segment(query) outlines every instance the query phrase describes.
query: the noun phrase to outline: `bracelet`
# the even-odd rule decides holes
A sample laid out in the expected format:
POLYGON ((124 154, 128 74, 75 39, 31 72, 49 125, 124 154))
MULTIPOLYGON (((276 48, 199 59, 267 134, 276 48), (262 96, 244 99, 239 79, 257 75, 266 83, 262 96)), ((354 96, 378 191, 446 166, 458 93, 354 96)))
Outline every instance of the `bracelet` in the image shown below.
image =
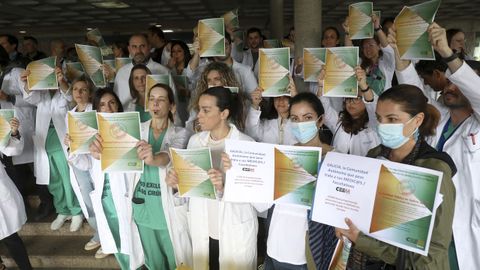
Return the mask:
POLYGON ((382 26, 379 26, 379 28, 374 28, 374 31, 377 32, 380 30, 382 30, 382 26))
POLYGON ((367 92, 370 88, 368 85, 366 89, 363 89, 359 86, 360 89, 362 93, 363 93, 367 92))
POLYGON ((452 62, 454 60, 458 58, 458 55, 454 52, 451 53, 453 54, 448 57, 444 58, 442 58, 442 62, 443 61, 446 63, 452 62))

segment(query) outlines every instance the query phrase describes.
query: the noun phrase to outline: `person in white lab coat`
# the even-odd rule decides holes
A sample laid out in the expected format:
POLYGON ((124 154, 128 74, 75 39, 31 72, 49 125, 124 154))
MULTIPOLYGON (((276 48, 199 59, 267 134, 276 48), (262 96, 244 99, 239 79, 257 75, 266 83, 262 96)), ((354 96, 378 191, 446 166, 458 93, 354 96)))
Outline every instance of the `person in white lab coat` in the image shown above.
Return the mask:
POLYGON ((135 178, 133 198, 133 216, 139 232, 145 256, 145 266, 149 269, 174 269, 181 266, 192 266, 192 258, 191 241, 188 230, 186 198, 175 198, 171 187, 167 187, 165 180, 166 174, 166 167, 170 162, 169 147, 178 148, 185 148, 188 141, 188 132, 183 128, 173 126, 173 116, 175 112, 174 94, 171 88, 164 84, 155 84, 149 92, 149 109, 152 119, 142 124, 142 139, 137 145, 137 152, 140 159, 145 161, 144 171, 135 178))
MULTIPOLYGON (((66 220, 73 219, 69 230, 74 231, 79 230, 83 222, 83 217, 81 208, 70 183, 70 177, 68 165, 66 157, 67 155, 66 147, 59 138, 65 138, 66 130, 66 125, 65 118, 69 107, 69 103, 72 99, 67 82, 64 79, 62 71, 58 66, 55 71, 59 84, 59 90, 32 91, 28 89, 28 84, 25 84, 24 93, 24 100, 29 103, 37 106, 36 127, 33 138, 35 149, 35 168, 37 184, 48 185, 48 188, 53 197, 54 206, 58 215, 51 225, 51 230, 57 230, 61 228, 66 220)), ((31 71, 26 71, 21 75, 24 82, 31 71)))
MULTIPOLYGON (((100 240, 97 227, 95 215, 90 194, 94 189, 94 182, 88 169, 82 168, 81 164, 77 164, 82 158, 81 156, 87 154, 75 154, 70 152, 70 148, 68 148, 68 161, 70 172, 71 184, 79 202, 83 214, 92 228, 95 232, 92 238, 85 244, 84 249, 88 251, 100 247, 100 240)), ((94 91, 94 87, 92 82, 87 78, 82 76, 72 82, 71 88, 73 99, 76 105, 70 112, 85 112, 92 111, 92 102, 94 91)), ((102 252, 101 248, 96 251, 95 258, 103 258, 109 255, 102 252)), ((67 133, 64 140, 65 145, 69 147, 72 142, 71 137, 67 133)), ((67 125, 68 127, 68 119, 66 119, 67 125)))
MULTIPOLYGON (((137 269, 143 265, 144 261, 144 256, 139 234, 133 219, 132 210, 132 200, 136 173, 104 173, 101 168, 100 157, 102 150, 102 138, 97 134, 95 139, 90 146, 90 156, 83 155, 82 160, 77 163, 85 168, 90 169, 94 183, 94 190, 91 194, 93 208, 96 216, 97 226, 103 253, 110 254, 113 252, 122 270, 137 269)), ((96 91, 92 108, 98 112, 109 113, 123 112, 123 107, 118 97, 110 88, 104 88, 96 91)))
MULTIPOLYGON (((444 29, 434 23, 429 28, 429 38, 433 47, 437 51, 448 66, 445 76, 448 81, 443 91, 441 103, 432 99, 428 100, 440 111, 441 117, 434 136, 430 137, 428 142, 439 150, 449 154, 458 167, 458 172, 452 179, 456 189, 455 208, 453 223, 453 240, 451 244, 449 253, 451 269, 476 269, 480 264, 480 212, 479 203, 480 199, 480 184, 477 180, 480 173, 480 97, 478 89, 480 82, 480 78, 465 61, 459 59, 449 47, 444 29)), ((397 55, 397 77, 400 83, 405 83, 415 85, 424 90, 423 84, 410 61, 401 61, 397 55)), ((396 45, 396 33, 390 28, 389 39, 392 44, 396 45)))
MULTIPOLYGON (((128 104, 132 99, 129 89, 129 79, 131 70, 135 64, 145 64, 153 74, 170 74, 170 71, 164 66, 159 63, 153 61, 150 57, 150 49, 151 47, 146 36, 142 34, 135 34, 130 37, 128 48, 132 62, 125 65, 119 69, 116 75, 114 85, 114 91, 120 99, 124 108, 127 108, 128 104)), ((170 86, 176 93, 175 85, 170 75, 170 86)))
POLYGON ((146 76, 152 74, 149 68, 142 64, 137 64, 133 66, 130 72, 129 83, 129 92, 132 98, 125 109, 125 111, 135 111, 139 112, 141 123, 145 122, 151 119, 149 112, 145 110, 146 76))
MULTIPOLYGON (((20 269, 24 270, 28 270, 32 269, 24 243, 17 233, 26 222, 27 218, 24 203, 21 195, 16 187, 5 171, 4 166, 0 166, 0 242, 5 244, 10 254, 20 269)), ((0 154, 2 161, 5 156, 11 156, 18 155, 22 152, 24 143, 23 138, 19 130, 21 130, 18 119, 14 118, 10 119, 11 133, 6 145, 1 147, 0 154)), ((2 263, 0 258, 0 269, 5 269, 5 267, 2 263)))
POLYGON ((236 44, 234 43, 235 48, 232 51, 232 57, 238 62, 244 65, 249 66, 254 73, 256 78, 258 79, 259 67, 258 61, 259 57, 259 50, 263 45, 263 41, 262 34, 260 28, 253 27, 248 29, 246 33, 247 37, 247 41, 248 49, 246 50, 242 50, 239 45, 240 40, 236 41, 236 44))
POLYGON ((326 97, 322 95, 323 81, 325 74, 323 69, 318 76, 318 87, 317 94, 320 98, 325 109, 325 124, 333 133, 332 147, 338 152, 362 156, 366 155, 368 151, 376 146, 380 143, 376 130, 377 123, 375 114, 376 102, 376 98, 372 90, 367 83, 366 74, 362 67, 357 67, 355 71, 359 87, 357 98, 343 98, 342 109, 339 113, 332 104, 332 97, 326 97))
MULTIPOLYGON (((258 227, 256 210, 250 203, 231 203, 222 201, 224 186, 224 174, 221 170, 221 155, 224 150, 225 138, 252 141, 254 140, 239 131, 243 126, 242 107, 241 100, 237 95, 222 87, 212 87, 205 91, 200 97, 198 105, 199 109, 198 119, 202 132, 195 134, 190 138, 187 149, 191 149, 203 147, 211 147, 213 169, 208 170, 208 174, 216 192, 216 200, 195 197, 191 197, 189 201, 190 226, 189 226, 192 239, 193 255, 193 269, 199 270, 210 269, 236 270, 241 269, 256 269, 257 249, 257 233, 258 227)), ((177 188, 178 180, 177 174, 173 168, 167 175, 167 182, 170 187, 177 188)))

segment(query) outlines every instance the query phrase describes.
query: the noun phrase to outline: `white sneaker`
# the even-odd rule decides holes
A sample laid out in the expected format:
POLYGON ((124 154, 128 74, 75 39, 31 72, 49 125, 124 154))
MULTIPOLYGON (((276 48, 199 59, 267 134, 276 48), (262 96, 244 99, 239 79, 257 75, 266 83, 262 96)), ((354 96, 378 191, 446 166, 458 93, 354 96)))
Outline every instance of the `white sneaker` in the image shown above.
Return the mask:
POLYGON ((110 254, 103 253, 102 248, 100 247, 95 254, 95 258, 98 259, 102 259, 108 257, 110 254))
POLYGON ((98 242, 92 239, 90 241, 85 244, 84 249, 88 251, 93 250, 97 248, 101 245, 99 241, 98 242))
POLYGON ((76 215, 72 217, 72 219, 70 227, 70 231, 73 232, 78 231, 81 227, 83 224, 84 216, 80 214, 81 215, 76 215))
POLYGON ((67 220, 71 219, 71 216, 70 216, 59 214, 55 220, 51 223, 51 230, 59 230, 67 220))

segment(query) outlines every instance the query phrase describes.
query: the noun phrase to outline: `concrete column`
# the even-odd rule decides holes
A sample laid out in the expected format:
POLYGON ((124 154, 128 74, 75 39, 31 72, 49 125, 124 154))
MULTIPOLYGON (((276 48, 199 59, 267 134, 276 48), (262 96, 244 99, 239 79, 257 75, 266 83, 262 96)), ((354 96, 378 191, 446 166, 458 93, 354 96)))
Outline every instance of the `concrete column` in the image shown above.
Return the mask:
MULTIPOLYGON (((294 54, 296 59, 303 56, 303 48, 316 47, 321 47, 322 19, 322 0, 294 0, 294 16, 295 38, 295 52, 294 54)), ((299 91, 305 91, 305 84, 302 78, 296 78, 295 83, 299 91)))
POLYGON ((281 40, 284 34, 284 1, 282 0, 270 0, 270 32, 271 34, 269 38, 273 39, 277 39, 281 40))

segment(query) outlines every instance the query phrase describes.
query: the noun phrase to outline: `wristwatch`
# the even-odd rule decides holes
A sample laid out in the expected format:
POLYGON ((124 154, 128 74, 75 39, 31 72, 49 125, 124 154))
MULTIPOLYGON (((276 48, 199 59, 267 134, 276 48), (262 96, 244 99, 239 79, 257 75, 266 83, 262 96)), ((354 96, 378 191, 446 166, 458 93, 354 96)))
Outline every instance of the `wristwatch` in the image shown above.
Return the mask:
POLYGON ((458 58, 458 55, 454 52, 452 52, 452 55, 448 57, 442 58, 442 62, 443 61, 446 63, 448 63, 458 58))
POLYGON ((377 31, 382 30, 382 26, 381 25, 377 28, 374 28, 374 31, 377 32, 377 31))
POLYGON ((368 85, 366 89, 362 89, 359 85, 359 87, 361 91, 362 92, 364 93, 367 92, 370 88, 368 85))

